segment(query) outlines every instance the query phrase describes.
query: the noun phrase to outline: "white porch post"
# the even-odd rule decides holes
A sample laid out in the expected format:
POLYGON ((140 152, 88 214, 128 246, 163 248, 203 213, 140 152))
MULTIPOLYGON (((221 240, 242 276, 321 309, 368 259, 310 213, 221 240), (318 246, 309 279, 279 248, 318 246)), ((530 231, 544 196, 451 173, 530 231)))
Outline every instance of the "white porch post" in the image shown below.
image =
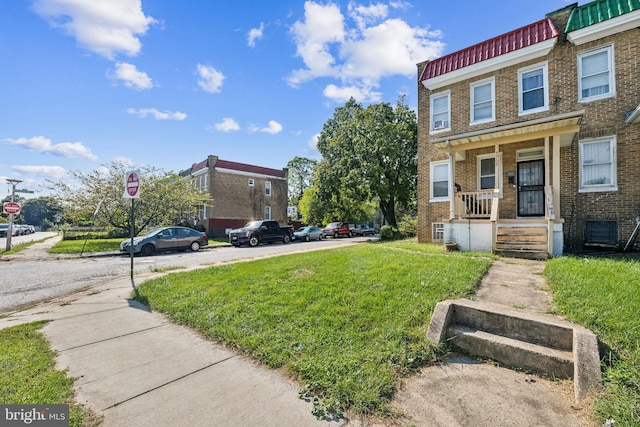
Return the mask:
POLYGON ((448 190, 450 201, 450 219, 455 219, 455 212, 454 205, 455 201, 454 186, 454 181, 455 173, 454 169, 455 167, 455 163, 454 158, 451 152, 449 154, 449 183, 449 190, 448 190))
POLYGON ((553 139, 553 201, 557 219, 561 217, 560 212, 560 169, 560 135, 554 135, 553 139))

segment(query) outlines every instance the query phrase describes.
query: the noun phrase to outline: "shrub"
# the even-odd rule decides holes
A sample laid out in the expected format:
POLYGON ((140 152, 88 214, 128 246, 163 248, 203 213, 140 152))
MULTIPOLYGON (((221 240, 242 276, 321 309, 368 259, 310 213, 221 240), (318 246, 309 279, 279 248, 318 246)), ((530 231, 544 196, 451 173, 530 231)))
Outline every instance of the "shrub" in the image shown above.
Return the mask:
POLYGON ((417 234, 417 219, 413 219, 410 215, 405 215, 402 219, 398 224, 398 229, 402 236, 407 237, 415 237, 417 234))
POLYGON ((381 227, 380 232, 380 240, 393 240, 394 238, 394 232, 392 227, 388 225, 385 225, 381 227))

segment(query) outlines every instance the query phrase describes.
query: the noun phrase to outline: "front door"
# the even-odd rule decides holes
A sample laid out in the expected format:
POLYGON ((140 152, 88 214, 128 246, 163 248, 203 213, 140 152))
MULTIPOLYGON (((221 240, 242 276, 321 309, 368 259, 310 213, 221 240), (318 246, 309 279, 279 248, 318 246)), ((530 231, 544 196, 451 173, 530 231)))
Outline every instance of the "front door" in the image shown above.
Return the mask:
POLYGON ((525 217, 544 216, 544 159, 534 160, 518 162, 517 167, 518 180, 517 183, 517 208, 519 217, 525 217))

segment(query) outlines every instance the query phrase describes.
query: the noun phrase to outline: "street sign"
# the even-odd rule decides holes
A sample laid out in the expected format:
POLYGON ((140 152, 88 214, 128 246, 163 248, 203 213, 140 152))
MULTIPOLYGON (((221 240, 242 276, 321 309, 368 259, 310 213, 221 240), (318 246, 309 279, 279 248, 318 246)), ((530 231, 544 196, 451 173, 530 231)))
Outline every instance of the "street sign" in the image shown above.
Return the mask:
POLYGON ((21 207, 19 203, 13 202, 7 202, 3 203, 3 213, 8 214, 14 214, 16 215, 20 213, 21 207))
POLYGON ((131 198, 131 199, 140 197, 140 179, 137 171, 130 171, 126 173, 125 187, 125 191, 123 197, 126 198, 131 198))

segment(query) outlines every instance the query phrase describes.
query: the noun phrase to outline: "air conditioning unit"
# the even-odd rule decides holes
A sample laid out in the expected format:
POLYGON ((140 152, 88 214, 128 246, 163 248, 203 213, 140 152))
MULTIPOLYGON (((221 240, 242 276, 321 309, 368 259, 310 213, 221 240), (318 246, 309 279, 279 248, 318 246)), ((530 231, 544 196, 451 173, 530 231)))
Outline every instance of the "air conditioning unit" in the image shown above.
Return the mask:
POLYGON ((448 125, 448 121, 446 120, 438 120, 433 122, 433 129, 436 130, 443 129, 447 127, 448 125))

